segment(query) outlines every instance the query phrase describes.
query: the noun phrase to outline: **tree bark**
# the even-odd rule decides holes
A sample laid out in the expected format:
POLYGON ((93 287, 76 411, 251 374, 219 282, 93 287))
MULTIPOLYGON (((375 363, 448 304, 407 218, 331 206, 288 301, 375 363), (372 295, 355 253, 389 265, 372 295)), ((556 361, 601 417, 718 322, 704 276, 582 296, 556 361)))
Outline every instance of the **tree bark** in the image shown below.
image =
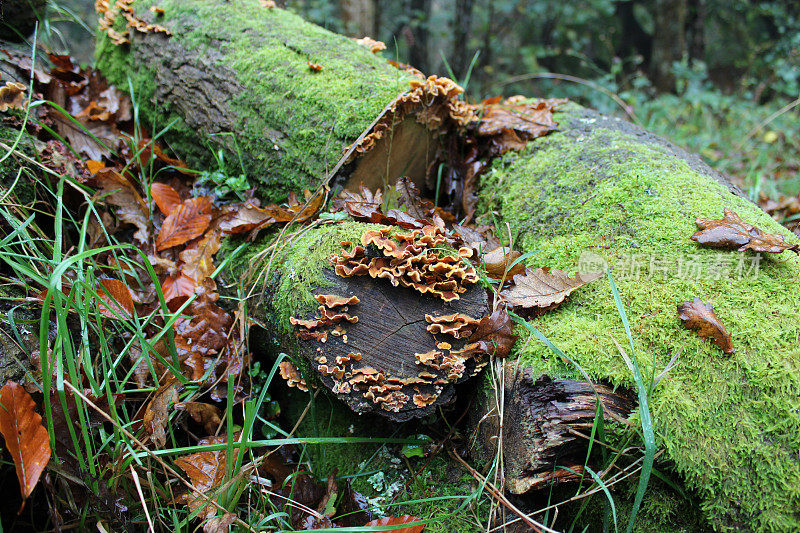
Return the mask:
POLYGON ((675 88, 675 77, 673 73, 673 63, 682 60, 687 51, 686 33, 687 5, 687 0, 655 0, 654 25, 655 29, 652 42, 652 48, 650 68, 653 83, 660 92, 673 92, 675 88))

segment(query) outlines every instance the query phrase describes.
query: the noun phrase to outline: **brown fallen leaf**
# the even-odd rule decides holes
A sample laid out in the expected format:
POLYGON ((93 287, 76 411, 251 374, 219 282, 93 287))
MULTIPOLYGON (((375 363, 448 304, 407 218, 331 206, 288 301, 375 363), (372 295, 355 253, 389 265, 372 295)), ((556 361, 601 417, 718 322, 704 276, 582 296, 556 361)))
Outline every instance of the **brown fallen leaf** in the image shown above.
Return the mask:
POLYGON ((380 188, 374 193, 362 183, 359 186, 360 194, 345 190, 338 197, 334 199, 332 205, 335 210, 345 210, 358 221, 380 222, 385 217, 382 213, 381 208, 383 201, 383 195, 380 188))
POLYGON ((220 230, 211 230, 198 241, 191 244, 178 255, 183 263, 181 267, 181 273, 193 279, 196 285, 200 285, 208 278, 209 278, 215 269, 213 262, 213 256, 220 249, 222 236, 220 230))
POLYGON ((4 112, 10 109, 22 110, 25 98, 24 92, 26 88, 23 84, 11 81, 7 81, 4 87, 0 87, 0 112, 4 112))
POLYGON ((150 436, 153 443, 160 449, 164 447, 166 443, 166 434, 165 429, 168 422, 168 414, 170 405, 177 403, 178 397, 177 389, 179 384, 176 380, 163 385, 157 389, 147 406, 143 418, 143 425, 146 432, 150 436))
POLYGON ((179 402, 174 405, 175 409, 187 412, 195 422, 204 426, 204 428, 209 435, 214 435, 221 422, 221 412, 219 408, 211 404, 200 402, 179 402))
MULTIPOLYGON (((177 458, 174 463, 185 472, 196 489, 188 498, 189 509, 193 511, 206 503, 208 499, 205 494, 221 484, 226 471, 227 453, 225 449, 213 451, 203 451, 177 458)), ((227 437, 223 435, 202 439, 198 442, 198 446, 221 444, 227 442, 227 437)), ((216 508, 212 505, 207 505, 200 513, 201 518, 208 519, 216 514, 216 508)), ((233 460, 235 461, 238 454, 239 448, 233 448, 233 460)), ((233 435, 238 439, 237 433, 233 435)))
POLYGON ((714 342, 721 348, 723 352, 730 354, 734 353, 734 348, 732 338, 725 328, 715 315, 711 304, 706 304, 696 297, 691 302, 687 301, 678 304, 677 309, 679 318, 683 323, 686 328, 697 332, 699 336, 712 338, 714 342))
POLYGON ((395 187, 400 196, 400 205, 405 205, 405 211, 410 215, 416 219, 425 219, 431 217, 435 210, 434 204, 428 200, 421 198, 420 192, 412 180, 402 177, 397 180, 395 187))
POLYGON ((90 183, 99 189, 105 202, 116 207, 115 213, 122 222, 133 224, 138 229, 133 238, 139 245, 148 242, 149 228, 149 211, 146 204, 132 183, 114 170, 106 169, 97 172, 92 178, 90 183))
POLYGON ((134 314, 134 304, 130 289, 120 280, 109 278, 98 279, 97 295, 99 299, 98 306, 100 313, 104 316, 110 318, 131 318, 134 314))
POLYGON ((170 302, 175 299, 183 297, 188 298, 194 295, 195 288, 197 284, 193 278, 181 272, 177 277, 169 275, 162 284, 162 290, 166 302, 170 302))
POLYGON ((501 358, 507 357, 514 346, 517 339, 510 316, 504 307, 501 307, 488 316, 481 319, 472 335, 467 340, 467 344, 463 350, 471 350, 476 349, 482 352, 494 355, 501 358))
POLYGON ((228 533, 230 530, 230 526, 236 521, 237 517, 235 514, 229 512, 219 516, 213 517, 203 524, 203 533, 228 533))
POLYGON ((30 496, 50 458, 51 452, 48 432, 42 423, 42 418, 35 410, 36 404, 22 386, 12 381, 8 381, 0 391, 0 430, 5 440, 5 445, 14 462, 24 506, 24 501, 30 496))
POLYGON ((165 216, 169 215, 183 203, 178 192, 172 187, 166 184, 156 182, 151 185, 151 194, 159 209, 165 216))
POLYGON ((512 263, 518 259, 521 255, 519 252, 508 247, 498 247, 493 250, 484 254, 483 259, 488 277, 499 280, 504 278, 511 279, 516 275, 521 275, 525 273, 525 268, 524 263, 520 262, 511 267, 512 263))
POLYGON ((760 229, 744 221, 731 209, 725 207, 723 219, 710 219, 700 218, 695 221, 699 230, 691 236, 691 239, 704 246, 717 248, 734 249, 738 251, 751 250, 755 252, 778 253, 788 250, 800 253, 800 245, 787 243, 782 235, 766 234, 760 229))
POLYGON ((158 251, 182 244, 203 234, 208 227, 212 218, 211 214, 213 207, 210 197, 199 197, 185 200, 166 217, 156 240, 156 245, 158 251))
POLYGON ((527 268, 524 275, 517 275, 513 277, 514 286, 500 292, 501 299, 509 305, 529 309, 537 308, 541 311, 548 311, 556 308, 575 290, 601 277, 603 273, 591 273, 585 274, 577 273, 574 278, 570 278, 566 272, 548 267, 540 268, 527 268))

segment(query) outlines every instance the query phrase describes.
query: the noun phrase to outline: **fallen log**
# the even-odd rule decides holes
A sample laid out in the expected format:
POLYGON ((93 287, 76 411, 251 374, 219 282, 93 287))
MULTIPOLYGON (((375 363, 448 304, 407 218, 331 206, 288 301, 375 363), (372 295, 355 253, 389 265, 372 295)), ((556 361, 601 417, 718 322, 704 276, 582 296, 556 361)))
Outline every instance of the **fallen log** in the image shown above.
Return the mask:
MULTIPOLYGON (((717 218, 728 208, 769 233, 790 235, 719 175, 674 145, 633 125, 571 105, 555 116, 560 131, 500 157, 481 179, 479 213, 493 210, 508 223, 522 252, 538 251, 527 264, 567 269, 611 268, 630 327, 630 343, 608 281, 597 282, 579 291, 563 306, 532 323, 574 360, 599 387, 607 416, 625 415, 614 387, 637 388, 616 341, 634 356, 652 388, 647 398, 658 444, 686 484, 699 494, 706 517, 717 529, 788 530, 800 528, 800 447, 799 384, 800 292, 795 288, 800 262, 787 253, 772 257, 701 248, 691 239, 697 217, 717 218), (713 302, 718 316, 733 336, 734 355, 723 354, 714 344, 681 326, 675 306, 696 296, 713 302), (655 378, 677 353, 677 363, 656 383, 655 378)), ((344 40, 277 10, 261 9, 257 2, 181 3, 166 0, 164 19, 152 18, 135 2, 135 16, 173 32, 130 33, 131 44, 115 47, 105 39, 99 49, 100 66, 119 84, 130 72, 147 117, 159 113, 177 121, 168 135, 180 155, 191 154, 198 163, 204 160, 201 138, 235 152, 231 138, 212 134, 241 130, 247 168, 260 180, 259 196, 272 201, 299 187, 325 182, 336 173, 343 184, 357 174, 358 163, 382 151, 351 152, 352 159, 339 157, 347 146, 362 146, 359 138, 372 124, 384 126, 381 143, 393 138, 397 124, 410 124, 401 113, 380 124, 388 105, 404 92, 410 78, 344 40), (314 74, 305 62, 316 60, 324 68, 314 74), (231 20, 228 27, 211 26, 219 17, 231 20), (211 122, 196 111, 208 107, 211 122), (336 80, 319 77, 328 71, 336 80)), ((274 256, 254 246, 231 268, 233 280, 255 265, 269 265, 264 304, 254 313, 313 375, 326 366, 319 379, 332 390, 337 384, 327 372, 327 340, 340 358, 371 354, 368 324, 383 319, 371 310, 358 314, 361 296, 380 286, 380 302, 413 301, 409 288, 393 288, 387 279, 338 278, 328 258, 342 253, 342 241, 351 254, 366 232, 383 228, 346 223, 316 227, 288 243, 274 256), (341 326, 347 332, 359 329, 364 348, 356 353, 331 333, 324 345, 315 338, 297 339, 299 321, 335 320, 315 296, 359 297, 352 309, 360 319, 341 326)), ((554 391, 584 376, 534 339, 518 351, 524 387, 554 391)), ((512 474, 532 465, 540 472, 548 455, 525 444, 502 450, 512 474)), ((337 391, 353 408, 383 411, 401 421, 414 415, 410 404, 394 412, 368 396, 369 387, 355 395, 337 391)), ((425 301, 424 308, 399 314, 403 330, 409 322, 423 325, 424 316, 458 312, 452 302, 425 301)), ((540 435, 551 420, 538 418, 504 420, 505 432, 520 424, 519 434, 540 435)), ((519 413, 536 405, 537 416, 553 405, 533 394, 512 394, 519 413)), ((403 361, 381 354, 395 371, 417 369, 416 344, 403 361)), ((429 168, 428 148, 403 153, 409 168, 429 168)), ((411 145, 429 147, 430 126, 403 132, 411 145)), ((540 486, 538 474, 506 482, 519 493, 540 486)), ((465 296, 462 309, 477 314, 485 302, 465 296)), ((432 128, 440 147, 453 137, 432 128)), ((586 397, 587 386, 577 386, 574 402, 586 397)), ((418 330, 427 347, 432 332, 418 330)), ((394 177, 392 172, 379 175, 383 183, 394 177)), ((340 323, 322 324, 332 332, 340 323)), ((569 450, 576 463, 581 452, 569 450)), ((587 418, 575 420, 579 431, 587 418)), ((581 403, 585 415, 592 403, 581 403)), ((434 401, 446 402, 444 391, 434 401)))

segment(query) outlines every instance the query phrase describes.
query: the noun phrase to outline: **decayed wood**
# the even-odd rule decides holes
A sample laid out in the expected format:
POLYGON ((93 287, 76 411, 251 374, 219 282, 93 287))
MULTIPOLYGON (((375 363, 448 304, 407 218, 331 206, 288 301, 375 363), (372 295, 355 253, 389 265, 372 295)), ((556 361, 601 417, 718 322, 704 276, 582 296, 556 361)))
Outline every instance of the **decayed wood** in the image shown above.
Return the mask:
MULTIPOLYGON (((447 303, 429 294, 421 294, 409 288, 392 286, 388 280, 361 276, 343 278, 326 269, 324 276, 329 285, 316 289, 314 293, 358 298, 359 303, 347 306, 346 314, 359 319, 355 324, 343 319, 337 332, 334 327, 319 328, 326 333, 325 340, 297 339, 298 351, 318 374, 321 381, 329 390, 358 413, 377 412, 397 422, 425 416, 454 399, 454 385, 473 376, 486 364, 473 358, 466 359, 463 372, 442 365, 440 369, 420 362, 416 354, 425 354, 435 350, 441 352, 440 360, 463 347, 466 339, 455 339, 449 334, 433 334, 427 330, 426 315, 441 316, 459 312, 479 319, 489 312, 487 293, 483 287, 474 285, 461 295, 457 301, 447 303)), ((312 319, 319 315, 310 312, 304 319, 312 319)))
MULTIPOLYGON (((595 419, 597 397, 602 403, 604 421, 624 420, 636 406, 632 398, 625 390, 613 390, 603 384, 571 380, 554 380, 545 375, 533 376, 531 369, 509 364, 506 371, 504 410, 502 429, 502 444, 506 487, 512 494, 522 494, 544 487, 553 482, 562 482, 576 479, 576 474, 558 466, 571 469, 579 475, 583 471, 588 447, 588 437, 595 419)), ((494 453, 500 429, 500 421, 496 411, 488 404, 483 406, 484 414, 478 423, 479 438, 490 453, 494 453)))

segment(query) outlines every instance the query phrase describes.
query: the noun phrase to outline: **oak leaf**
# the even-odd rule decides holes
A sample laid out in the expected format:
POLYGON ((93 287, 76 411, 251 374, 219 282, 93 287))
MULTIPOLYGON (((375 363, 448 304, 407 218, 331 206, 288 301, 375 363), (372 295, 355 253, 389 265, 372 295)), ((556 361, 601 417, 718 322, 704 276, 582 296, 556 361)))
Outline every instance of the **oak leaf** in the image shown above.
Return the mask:
POLYGON ((395 187, 400 196, 400 205, 405 205, 405 211, 416 219, 426 219, 433 215, 435 208, 434 204, 427 200, 421 199, 420 192, 413 181, 405 177, 402 177, 397 180, 395 187))
POLYGON ((718 248, 735 249, 739 251, 751 250, 755 252, 774 253, 779 253, 785 250, 790 250, 800 254, 800 245, 787 243, 782 235, 768 234, 760 229, 744 221, 731 209, 725 207, 723 219, 710 219, 700 218, 695 221, 699 230, 691 236, 691 239, 704 246, 718 248))
POLYGON ((601 277, 603 273, 577 273, 574 278, 570 278, 566 272, 548 267, 540 268, 527 268, 524 275, 517 274, 513 278, 514 286, 500 292, 501 299, 510 305, 527 309, 536 308, 542 311, 552 310, 558 306, 575 290, 601 277))
POLYGON ((35 410, 36 404, 22 386, 9 380, 0 392, 0 430, 5 440, 6 447, 13 459, 23 500, 30 496, 50 458, 51 452, 48 432, 42 423, 42 418, 35 410))
POLYGON ((182 244, 203 234, 208 227, 212 218, 211 214, 213 207, 210 197, 199 197, 185 200, 166 217, 156 240, 156 246, 159 251, 182 244))
MULTIPOLYGON (((409 515, 404 515, 396 517, 388 517, 382 518, 368 522, 362 527, 390 526, 394 526, 412 523, 421 521, 421 519, 417 517, 409 515)), ((420 524, 404 528, 395 528, 380 533, 421 533, 424 528, 424 524, 420 524)))
POLYGON ((677 306, 678 314, 679 318, 686 328, 697 332, 700 337, 710 337, 725 353, 730 354, 734 353, 733 341, 731 336, 713 312, 713 308, 711 304, 706 304, 696 297, 691 302, 687 301, 683 302, 677 306))
POLYGON ((104 316, 110 318, 131 318, 134 314, 134 304, 130 289, 120 280, 110 278, 98 279, 97 295, 99 299, 98 306, 100 313, 104 316))

